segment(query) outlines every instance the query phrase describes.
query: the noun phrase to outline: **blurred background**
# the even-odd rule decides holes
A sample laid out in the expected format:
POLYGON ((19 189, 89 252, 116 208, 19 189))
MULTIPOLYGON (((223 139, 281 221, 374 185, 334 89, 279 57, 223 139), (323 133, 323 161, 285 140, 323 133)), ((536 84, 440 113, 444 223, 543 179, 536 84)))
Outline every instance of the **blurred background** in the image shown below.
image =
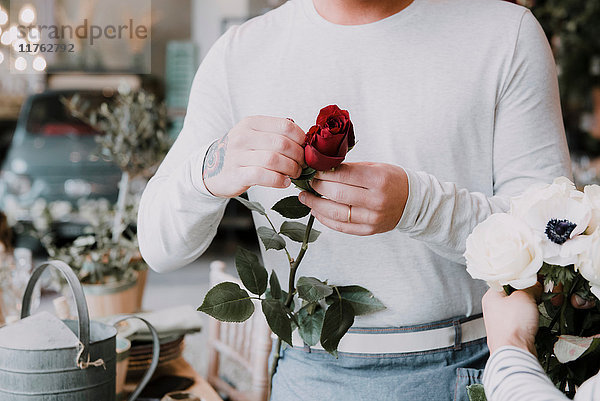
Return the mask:
MULTIPOLYGON (((21 297, 33 264, 50 256, 68 262, 85 285, 91 314, 98 317, 121 313, 156 310, 183 305, 199 306, 209 286, 209 264, 216 260, 224 260, 226 273, 233 268, 233 255, 236 245, 259 249, 249 212, 237 202, 230 202, 213 246, 195 264, 162 276, 148 271, 137 249, 135 216, 141 192, 181 129, 194 72, 213 43, 226 29, 275 8, 284 0, 132 0, 127 2, 110 0, 0 0, 0 212, 0 326, 18 318, 21 297), (142 35, 90 43, 91 30, 86 38, 51 33, 51 26, 76 30, 87 22, 84 30, 93 25, 107 28, 106 37, 122 24, 142 35)), ((531 9, 542 25, 553 48, 558 68, 564 121, 577 185, 600 184, 600 1, 563 0, 521 0, 516 2, 531 9)), ((178 341, 186 334, 186 347, 177 345, 197 372, 207 373, 207 318, 202 317, 199 323, 173 340, 178 341)), ((70 315, 73 306, 58 277, 49 273, 40 287, 40 307, 70 315)), ((238 372, 232 363, 228 369, 238 372)))

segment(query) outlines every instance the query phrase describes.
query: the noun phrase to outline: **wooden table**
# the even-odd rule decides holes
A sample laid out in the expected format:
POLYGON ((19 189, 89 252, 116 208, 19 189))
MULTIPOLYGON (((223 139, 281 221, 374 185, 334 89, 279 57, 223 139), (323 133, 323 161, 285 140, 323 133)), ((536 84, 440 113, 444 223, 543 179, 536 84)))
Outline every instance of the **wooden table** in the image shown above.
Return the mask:
MULTIPOLYGON (((188 377, 194 380, 194 385, 184 391, 191 393, 201 398, 202 401, 223 401, 222 399, 209 383, 193 369, 189 363, 182 357, 178 358, 159 367, 153 377, 154 378, 169 375, 188 377)), ((137 383, 133 383, 127 382, 125 386, 125 391, 130 392, 134 390, 137 383)))

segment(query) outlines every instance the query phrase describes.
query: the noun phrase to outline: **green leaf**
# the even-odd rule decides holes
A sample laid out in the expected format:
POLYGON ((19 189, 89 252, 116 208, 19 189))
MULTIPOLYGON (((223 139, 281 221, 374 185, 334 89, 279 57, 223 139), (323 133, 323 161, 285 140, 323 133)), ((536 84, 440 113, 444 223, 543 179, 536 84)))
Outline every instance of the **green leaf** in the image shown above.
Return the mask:
POLYGON ((254 305, 250 298, 249 294, 235 283, 229 282, 223 282, 210 289, 206 295, 202 304, 198 310, 207 314, 221 321, 230 322, 242 322, 248 319, 254 313, 254 305))
POLYGON ((336 357, 337 357, 337 347, 341 339, 352 325, 354 322, 354 317, 355 315, 351 303, 343 299, 339 299, 330 305, 325 314, 320 340, 322 347, 328 352, 336 357))
POLYGON ((250 210, 253 211, 257 212, 262 215, 266 215, 266 212, 262 205, 256 202, 253 202, 243 198, 239 196, 233 198, 237 200, 240 202, 250 210))
POLYGON ((283 249, 286 245, 284 238, 279 235, 276 231, 271 228, 264 226, 257 228, 258 235, 267 250, 270 249, 274 249, 279 250, 283 249))
POLYGON ((239 247, 235 256, 235 262, 239 277, 246 288, 251 292, 257 295, 262 295, 265 291, 267 287, 268 273, 264 266, 260 263, 257 255, 243 248, 239 247))
POLYGON ((301 175, 296 179, 299 180, 308 180, 312 179, 317 172, 316 170, 310 167, 307 167, 302 170, 301 175))
POLYGON ((291 180, 294 185, 300 189, 311 192, 311 193, 315 193, 315 192, 309 184, 310 183, 306 180, 301 180, 293 179, 291 180))
POLYGON ((341 297, 352 304, 355 315, 364 315, 374 313, 386 309, 382 302, 375 297, 370 291, 362 287, 355 285, 349 286, 338 286, 337 288, 341 297))
MULTIPOLYGON (((305 224, 297 222, 291 222, 285 221, 281 226, 280 230, 280 234, 284 235, 293 240, 294 241, 302 243, 304 239, 304 237, 307 227, 305 224)), ((308 241, 309 243, 315 241, 321 233, 318 230, 312 229, 311 230, 308 241)))
POLYGON ((281 299, 282 297, 282 292, 280 284, 277 276, 274 270, 273 270, 271 274, 270 281, 269 280, 270 288, 270 293, 273 298, 277 299, 281 299))
POLYGON ((544 285, 546 285, 553 281, 555 286, 572 282, 575 278, 576 274, 572 265, 566 266, 551 265, 544 263, 538 273, 544 277, 544 285))
POLYGON ((262 309, 268 324, 272 331, 280 338, 291 346, 292 342, 291 336, 292 334, 292 321, 284 305, 280 300, 272 299, 262 300, 262 309))
POLYGON ((311 312, 311 308, 302 308, 298 313, 299 333, 304 342, 310 346, 315 346, 319 341, 321 334, 325 314, 325 310, 317 304, 312 304, 317 307, 311 312))
POLYGON ((282 199, 275 204, 271 209, 277 212, 284 217, 293 219, 297 219, 306 216, 310 213, 310 208, 303 204, 299 201, 298 196, 294 195, 282 199))
POLYGON ((483 385, 477 383, 466 387, 467 392, 469 400, 470 401, 487 401, 483 385))
POLYGON ((332 287, 313 277, 300 277, 297 281, 296 286, 298 293, 299 297, 309 302, 316 302, 320 300, 325 298, 333 293, 332 287))

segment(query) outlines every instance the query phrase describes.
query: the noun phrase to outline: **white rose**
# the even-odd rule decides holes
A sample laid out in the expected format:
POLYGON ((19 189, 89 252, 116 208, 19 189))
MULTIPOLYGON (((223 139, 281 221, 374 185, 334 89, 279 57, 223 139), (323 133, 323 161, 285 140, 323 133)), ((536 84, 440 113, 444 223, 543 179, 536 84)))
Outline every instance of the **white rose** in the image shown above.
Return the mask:
POLYGON ((543 263, 541 244, 540 240, 527 225, 515 217, 508 214, 501 213, 492 215, 483 222, 476 226, 466 242, 466 251, 464 255, 466 259, 467 271, 473 278, 484 280, 494 289, 501 290, 503 285, 510 285, 517 289, 523 289, 534 285, 537 281, 537 274, 543 263))
POLYGON ((559 177, 551 184, 536 186, 527 191, 521 196, 511 199, 511 214, 525 222, 541 240, 544 261, 550 264, 565 266, 576 263, 577 255, 585 249, 586 243, 579 235, 585 231, 590 221, 592 214, 591 208, 588 203, 584 201, 584 194, 576 189, 573 183, 565 177, 559 177))
POLYGON ((591 209, 591 219, 587 229, 586 233, 590 234, 594 232, 600 225, 600 185, 589 185, 584 188, 584 201, 588 204, 591 209))
POLYGON ((575 267, 584 278, 589 281, 592 293, 600 300, 600 230, 596 230, 591 236, 585 236, 588 241, 588 245, 585 251, 578 255, 578 260, 575 267))

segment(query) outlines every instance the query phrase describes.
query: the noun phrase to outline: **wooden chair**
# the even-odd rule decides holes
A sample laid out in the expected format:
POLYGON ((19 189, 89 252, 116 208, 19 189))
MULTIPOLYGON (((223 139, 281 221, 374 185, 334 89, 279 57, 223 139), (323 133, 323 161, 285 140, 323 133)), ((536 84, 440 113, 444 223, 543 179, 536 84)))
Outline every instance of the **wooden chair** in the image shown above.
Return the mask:
MULTIPOLYGON (((211 318, 209 329, 208 352, 209 363, 208 367, 207 380, 214 388, 223 393, 233 401, 267 401, 269 387, 268 380, 268 360, 272 345, 271 332, 261 311, 260 304, 255 303, 256 311, 252 317, 243 323, 227 323, 211 318), (219 374, 220 362, 220 356, 224 356, 235 362, 248 372, 251 378, 251 389, 243 393, 225 381, 219 374)), ((221 261, 213 261, 210 266, 210 287, 225 281, 235 282, 242 286, 239 279, 225 272, 225 263, 221 261)))

